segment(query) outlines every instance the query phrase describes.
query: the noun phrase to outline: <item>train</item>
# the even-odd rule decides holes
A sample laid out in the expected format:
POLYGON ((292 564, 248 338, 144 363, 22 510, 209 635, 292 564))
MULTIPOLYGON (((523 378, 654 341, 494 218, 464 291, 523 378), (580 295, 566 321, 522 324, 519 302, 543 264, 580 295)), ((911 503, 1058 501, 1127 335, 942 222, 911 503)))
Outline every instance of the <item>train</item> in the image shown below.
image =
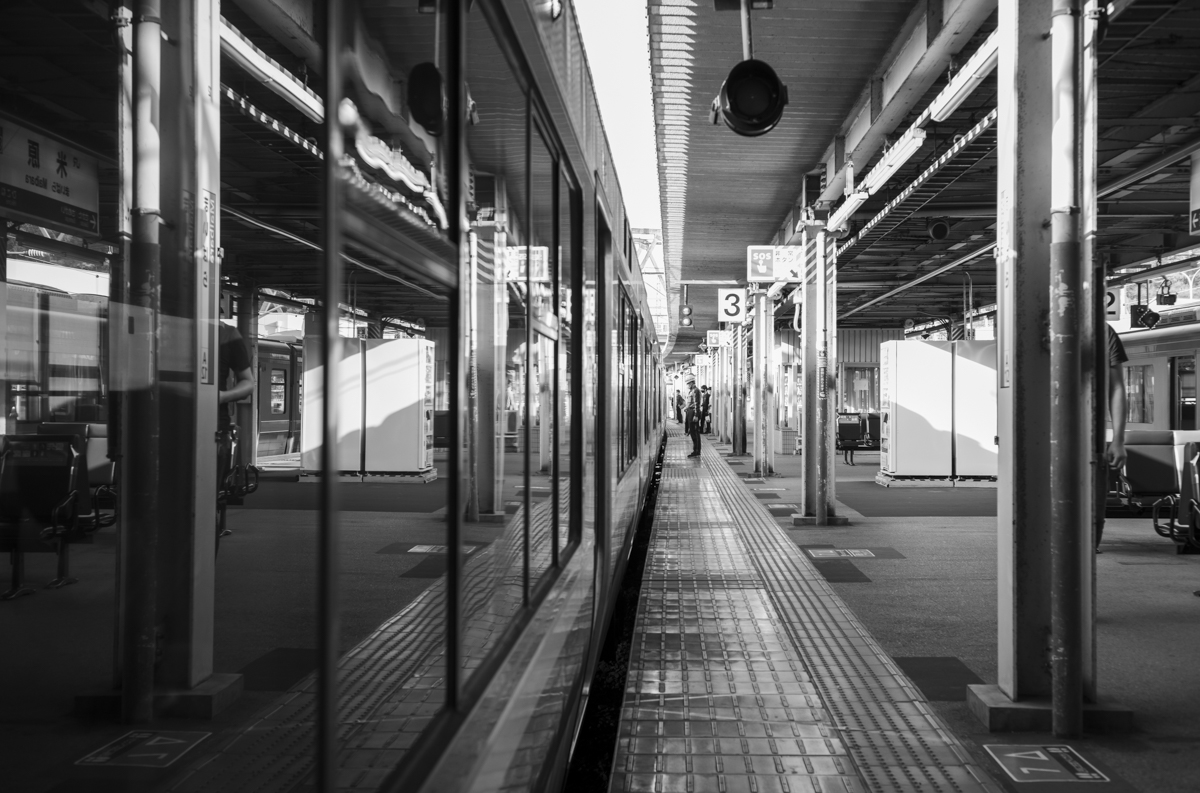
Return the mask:
POLYGON ((1200 430, 1196 407, 1197 392, 1196 365, 1200 350, 1200 311, 1197 306, 1180 306, 1172 309, 1160 309, 1162 317, 1159 325, 1152 329, 1118 331, 1129 359, 1124 368, 1126 391, 1128 430, 1200 430))
MULTIPOLYGON (((498 505, 460 534, 412 541, 441 554, 457 535, 465 548, 459 579, 442 571, 416 591, 411 576, 402 584, 419 594, 381 624, 377 619, 347 654, 359 659, 400 635, 395 648, 370 657, 371 686, 347 685, 344 697, 426 694, 406 735, 378 755, 387 770, 379 790, 563 789, 574 753, 597 737, 581 733, 603 648, 666 438, 664 348, 656 327, 572 5, 487 0, 463 5, 471 120, 463 135, 472 191, 463 204, 469 216, 473 275, 503 311, 470 331, 496 333, 488 386, 494 405, 476 395, 452 397, 450 359, 452 324, 427 323, 438 345, 434 458, 446 471, 455 409, 469 415, 478 457, 524 454, 526 462, 495 490, 498 505), (548 476, 553 499, 530 494, 548 476)), ((30 284, 9 288, 9 432, 28 432, 43 422, 105 422, 110 403, 107 301, 100 295, 85 296, 30 284), (16 299, 26 313, 17 321, 11 307, 16 299)), ((297 453, 301 447, 306 357, 302 342, 257 339, 256 460, 297 453)), ((457 260, 457 251, 438 237, 438 179, 422 194, 393 184, 368 196, 408 223, 391 241, 410 234, 428 254, 385 285, 405 295, 414 317, 432 317, 451 301, 434 302, 429 295, 456 297, 465 284, 437 284, 415 265, 457 260)), ((430 536, 449 523, 444 514, 395 511, 385 516, 362 509, 401 539, 430 536)), ((390 51, 423 60, 417 32, 433 42, 440 22, 411 4, 390 10, 415 32, 390 51)), ((259 518, 222 547, 219 569, 228 569, 252 540, 268 536, 267 519, 259 518)), ((205 755, 196 761, 208 778, 243 783, 237 766, 205 755)), ((281 547, 294 547, 304 527, 289 513, 272 525, 281 547)), ((385 183, 387 174, 363 161, 346 190, 385 183)), ((269 223, 238 231, 231 222, 222 231, 222 245, 232 252, 269 223)), ((309 736, 317 716, 287 707, 288 729, 309 736)), ((396 722, 371 710, 351 720, 353 731, 396 722)), ((246 114, 244 103, 223 111, 231 123, 260 124, 263 113, 246 114)), ((355 547, 373 563, 398 559, 400 551, 355 547)), ((239 280, 236 268, 253 258, 230 256, 229 289, 262 279, 239 280)), ((229 189, 228 201, 247 216, 250 191, 229 189)), ((282 101, 269 108, 297 128, 304 122, 282 101)), ((389 248, 375 248, 371 273, 382 272, 389 248)), ((295 751, 276 741, 257 756, 295 751)), ((287 754, 287 767, 304 774, 305 762, 287 754)), ((386 136, 411 148, 417 136, 386 136)), ((280 147, 299 146, 294 138, 269 139, 280 147)), ((246 630, 237 641, 250 645, 259 632, 246 630)), ((231 6, 231 21, 252 28, 231 6)), ((261 729, 244 740, 271 739, 261 729)), ((288 482, 297 494, 310 485, 288 482)), ((443 145, 424 134, 431 149, 443 145)))

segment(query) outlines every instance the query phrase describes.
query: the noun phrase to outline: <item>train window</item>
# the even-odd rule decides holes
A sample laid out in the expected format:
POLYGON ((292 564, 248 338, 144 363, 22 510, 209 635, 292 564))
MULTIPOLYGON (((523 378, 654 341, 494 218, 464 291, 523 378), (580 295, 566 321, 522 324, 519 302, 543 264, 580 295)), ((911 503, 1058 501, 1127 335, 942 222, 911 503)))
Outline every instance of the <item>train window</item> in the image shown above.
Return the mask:
POLYGON ((1197 429, 1196 401, 1197 389, 1195 355, 1171 357, 1172 399, 1173 408, 1172 429, 1189 431, 1197 429))
POLYGON ((526 499, 534 503, 532 486, 545 488, 546 478, 535 479, 529 467, 530 451, 540 449, 539 427, 529 423, 539 419, 538 401, 541 356, 531 351, 530 281, 540 281, 546 268, 549 242, 542 242, 531 258, 530 233, 529 107, 525 91, 479 7, 467 15, 466 77, 478 121, 465 127, 467 160, 474 177, 469 219, 474 242, 470 249, 474 286, 469 381, 475 381, 475 403, 469 411, 468 434, 475 445, 474 471, 468 473, 478 523, 466 523, 465 540, 486 539, 490 544, 488 553, 470 554, 462 572, 462 592, 470 594, 472 606, 463 613, 463 680, 471 686, 475 673, 497 649, 527 602, 529 578, 526 499))
POLYGON ((287 413, 287 372, 283 369, 271 369, 270 396, 270 414, 275 415, 281 415, 287 413))
POLYGON ((637 393, 637 365, 639 345, 637 316, 624 289, 619 287, 618 314, 616 328, 618 334, 617 357, 618 394, 616 407, 618 426, 618 472, 622 474, 636 455, 638 442, 637 393))
POLYGON ((1124 367, 1124 374, 1127 396, 1127 423, 1150 424, 1154 423, 1154 365, 1146 365, 1128 365, 1124 367))
POLYGON ((579 190, 573 186, 560 168, 557 173, 558 195, 558 253, 556 286, 558 290, 559 325, 557 358, 558 362, 557 397, 557 473, 558 523, 557 536, 560 559, 567 544, 578 538, 578 522, 572 520, 576 486, 572 479, 574 400, 575 389, 573 377, 576 369, 575 361, 573 300, 575 292, 573 286, 579 263, 576 258, 576 244, 579 239, 578 231, 575 227, 581 213, 579 190))
POLYGON ((528 510, 527 524, 529 575, 531 586, 551 567, 557 546, 554 536, 557 526, 554 506, 557 487, 553 462, 553 451, 557 443, 553 394, 554 384, 555 345, 557 341, 558 313, 554 300, 554 263, 558 256, 555 246, 555 229, 558 219, 556 204, 555 163, 538 125, 531 122, 529 131, 530 147, 529 174, 530 181, 529 244, 528 248, 529 308, 531 314, 529 422, 531 442, 529 447, 530 477, 525 504, 528 510))
POLYGON ((854 413, 878 411, 880 407, 879 366, 860 367, 847 365, 841 382, 842 398, 841 411, 854 413))

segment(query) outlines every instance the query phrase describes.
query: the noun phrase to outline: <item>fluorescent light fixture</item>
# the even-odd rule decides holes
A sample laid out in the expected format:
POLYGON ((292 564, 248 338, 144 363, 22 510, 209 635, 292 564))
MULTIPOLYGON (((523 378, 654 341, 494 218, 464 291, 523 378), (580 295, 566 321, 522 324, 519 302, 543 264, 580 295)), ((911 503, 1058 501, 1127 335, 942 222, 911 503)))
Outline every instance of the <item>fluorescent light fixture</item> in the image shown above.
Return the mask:
POLYGON ((947 86, 935 99, 929 107, 930 118, 936 122, 942 122, 952 114, 992 71, 996 67, 998 60, 998 36, 994 31, 977 50, 967 62, 955 75, 947 86))
POLYGON ((834 232, 846 226, 854 213, 864 204, 870 195, 865 191, 859 190, 849 196, 829 218, 826 227, 830 232, 834 232))
POLYGON ((220 26, 220 40, 222 52, 229 57, 263 85, 290 103, 312 121, 319 123, 323 121, 324 113, 323 100, 308 88, 297 78, 260 50, 238 31, 222 19, 220 26))
POLYGON ((907 160, 921 147, 926 137, 926 131, 918 127, 912 127, 885 153, 881 159, 862 181, 860 186, 863 191, 870 195, 876 193, 907 160))

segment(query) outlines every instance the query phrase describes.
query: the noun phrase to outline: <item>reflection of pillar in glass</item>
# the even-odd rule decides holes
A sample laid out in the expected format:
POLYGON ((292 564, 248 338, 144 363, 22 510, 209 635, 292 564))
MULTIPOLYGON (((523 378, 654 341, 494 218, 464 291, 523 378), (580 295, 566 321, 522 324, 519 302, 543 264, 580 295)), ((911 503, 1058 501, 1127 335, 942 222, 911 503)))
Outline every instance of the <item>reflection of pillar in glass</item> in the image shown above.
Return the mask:
POLYGON ((536 393, 539 434, 538 446, 539 462, 538 471, 549 472, 551 465, 551 445, 554 428, 552 411, 553 407, 552 381, 553 367, 544 365, 552 360, 554 344, 549 338, 537 333, 535 368, 534 372, 537 379, 538 389, 536 393))

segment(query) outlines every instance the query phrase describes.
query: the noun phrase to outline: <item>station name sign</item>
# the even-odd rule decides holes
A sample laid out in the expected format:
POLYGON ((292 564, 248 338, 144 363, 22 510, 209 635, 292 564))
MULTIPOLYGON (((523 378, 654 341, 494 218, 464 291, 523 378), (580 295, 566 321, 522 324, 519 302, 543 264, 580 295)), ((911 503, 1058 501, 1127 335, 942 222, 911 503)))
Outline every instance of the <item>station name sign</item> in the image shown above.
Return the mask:
POLYGON ((97 159, 57 139, 31 129, 6 117, 0 117, 0 216, 86 237, 99 237, 99 171, 97 159))

